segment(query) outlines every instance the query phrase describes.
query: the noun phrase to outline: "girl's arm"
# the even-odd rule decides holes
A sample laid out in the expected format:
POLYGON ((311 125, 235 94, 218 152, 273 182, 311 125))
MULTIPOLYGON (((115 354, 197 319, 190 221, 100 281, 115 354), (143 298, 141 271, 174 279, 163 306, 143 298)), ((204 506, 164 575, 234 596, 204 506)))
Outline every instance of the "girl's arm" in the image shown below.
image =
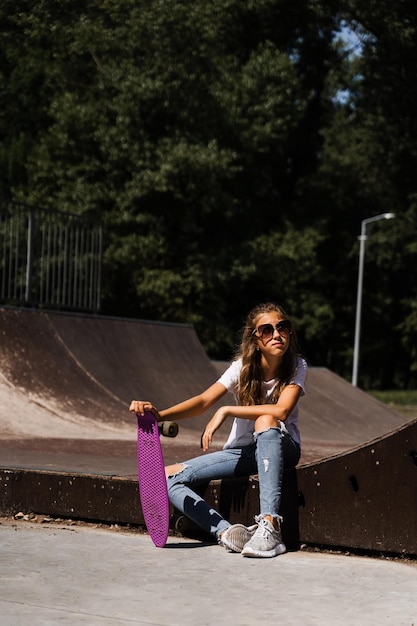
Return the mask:
POLYGON ((288 384, 282 391, 276 404, 267 404, 244 406, 238 406, 222 407, 218 410, 223 410, 227 409, 227 417, 232 415, 235 417, 255 420, 260 416, 266 414, 270 415, 280 421, 284 422, 294 409, 299 399, 301 392, 301 388, 296 384, 288 384))
POLYGON ((260 417, 266 415, 271 416, 276 424, 281 421, 285 421, 295 407, 301 393, 301 388, 296 384, 290 384, 283 389, 276 404, 268 404, 244 406, 240 405, 236 406, 223 406, 219 408, 208 423, 202 436, 202 447, 205 452, 208 449, 212 442, 215 433, 225 421, 227 417, 235 417, 256 420, 260 417))
POLYGON ((217 402, 220 398, 224 396, 227 390, 221 383, 216 382, 203 392, 169 408, 159 411, 150 401, 132 401, 129 410, 141 414, 146 410, 152 411, 158 420, 171 420, 175 421, 195 417, 202 414, 217 402))

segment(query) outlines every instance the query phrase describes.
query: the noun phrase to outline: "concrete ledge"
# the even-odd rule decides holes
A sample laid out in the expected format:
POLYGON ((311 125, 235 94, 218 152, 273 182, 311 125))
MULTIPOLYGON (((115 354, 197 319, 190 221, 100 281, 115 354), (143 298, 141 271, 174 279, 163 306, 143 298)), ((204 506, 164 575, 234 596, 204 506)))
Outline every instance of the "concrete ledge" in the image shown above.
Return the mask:
MULTIPOLYGON (((131 477, 105 476, 26 469, 4 469, 0 469, 0 514, 5 515, 13 515, 20 511, 47 514, 55 516, 124 524, 144 524, 136 479, 131 477)), ((248 478, 213 481, 201 491, 207 501, 233 523, 252 524, 259 507, 259 484, 257 478, 253 476, 248 478)), ((283 539, 289 549, 297 549, 299 544, 298 511, 298 498, 296 470, 285 472, 281 513, 284 518, 283 529, 283 539)), ((172 510, 171 526, 184 533, 203 534, 190 521, 172 510)))
POLYGON ((12 515, 19 511, 41 513, 64 517, 109 522, 142 524, 143 518, 138 493, 138 488, 136 480, 115 476, 106 476, 23 469, 1 469, 0 474, 0 512, 5 515, 12 515))
MULTIPOLYGON (((284 473, 283 492, 281 512, 283 519, 283 539, 289 549, 296 549, 300 543, 354 550, 417 556, 417 419, 392 432, 349 451, 284 473)), ((33 459, 26 459, 31 465, 25 468, 20 466, 21 461, 11 462, 0 468, 0 514, 12 514, 21 511, 125 524, 144 525, 133 462, 127 466, 118 460, 94 464, 92 457, 85 457, 77 470, 70 464, 71 458, 66 458, 66 465, 53 465, 47 470, 44 465, 34 465, 33 459)), ((256 477, 210 482, 202 492, 209 503, 233 523, 252 524, 254 515, 258 513, 259 492, 256 477)), ((173 511, 172 524, 186 533, 193 528, 184 518, 182 529, 178 525, 178 515, 173 511)), ((54 461, 62 459, 58 454, 54 461)))

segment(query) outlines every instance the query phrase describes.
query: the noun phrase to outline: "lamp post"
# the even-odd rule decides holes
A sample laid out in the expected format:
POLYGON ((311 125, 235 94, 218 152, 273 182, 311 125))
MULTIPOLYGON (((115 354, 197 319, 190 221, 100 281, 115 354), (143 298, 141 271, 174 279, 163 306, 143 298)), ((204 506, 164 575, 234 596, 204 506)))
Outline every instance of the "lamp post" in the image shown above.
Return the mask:
POLYGON ((365 250, 365 243, 367 239, 366 229, 368 224, 385 219, 391 219, 395 217, 395 213, 384 213, 373 217, 362 220, 361 225, 361 234, 359 237, 360 244, 359 257, 359 266, 357 292, 356 319, 355 326, 354 349, 353 358, 352 381, 352 385, 356 387, 357 385, 359 355, 360 333, 361 317, 362 299, 363 277, 365 250))

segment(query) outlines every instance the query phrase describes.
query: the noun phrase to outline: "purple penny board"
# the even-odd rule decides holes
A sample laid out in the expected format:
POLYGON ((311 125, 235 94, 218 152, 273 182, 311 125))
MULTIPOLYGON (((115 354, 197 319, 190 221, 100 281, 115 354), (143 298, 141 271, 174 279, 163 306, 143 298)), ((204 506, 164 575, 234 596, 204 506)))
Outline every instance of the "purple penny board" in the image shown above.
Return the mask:
POLYGON ((138 428, 137 448, 138 464, 138 477, 139 491, 143 515, 147 529, 156 547, 165 547, 169 530, 169 504, 166 479, 157 421, 154 415, 146 410, 143 416, 136 413, 138 428))

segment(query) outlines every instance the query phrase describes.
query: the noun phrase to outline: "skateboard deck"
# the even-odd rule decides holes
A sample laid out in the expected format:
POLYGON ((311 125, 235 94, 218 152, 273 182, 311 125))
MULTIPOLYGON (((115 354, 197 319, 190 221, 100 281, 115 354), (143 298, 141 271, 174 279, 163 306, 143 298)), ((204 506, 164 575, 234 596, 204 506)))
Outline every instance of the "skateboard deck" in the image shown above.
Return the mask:
POLYGON ((176 436, 178 429, 177 425, 173 423, 163 423, 159 425, 154 415, 146 410, 143 416, 136 413, 138 428, 137 447, 139 492, 145 524, 155 546, 164 547, 167 540, 169 529, 169 503, 163 456, 160 441, 160 432, 166 436, 176 436))

